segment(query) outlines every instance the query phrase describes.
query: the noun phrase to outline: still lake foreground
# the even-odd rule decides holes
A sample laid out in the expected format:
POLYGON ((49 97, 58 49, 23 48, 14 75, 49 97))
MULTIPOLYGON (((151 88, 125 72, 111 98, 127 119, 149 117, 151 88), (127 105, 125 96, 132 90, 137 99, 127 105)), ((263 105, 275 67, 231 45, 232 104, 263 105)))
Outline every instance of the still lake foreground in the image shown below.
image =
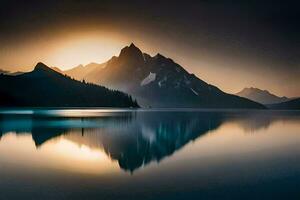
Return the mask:
POLYGON ((0 199, 165 199, 300 199, 300 111, 220 111, 198 110, 158 110, 154 111, 144 110, 136 110, 67 109, 65 110, 0 110, 0 199))

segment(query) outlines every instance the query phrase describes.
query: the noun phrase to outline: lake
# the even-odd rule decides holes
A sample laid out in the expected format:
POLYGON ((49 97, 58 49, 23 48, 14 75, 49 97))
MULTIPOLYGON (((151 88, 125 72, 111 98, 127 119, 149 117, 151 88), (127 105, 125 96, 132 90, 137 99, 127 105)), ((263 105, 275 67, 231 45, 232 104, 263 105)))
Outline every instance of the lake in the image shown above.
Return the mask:
POLYGON ((154 110, 81 109, 35 109, 29 110, 0 110, 0 199, 164 199, 300 199, 300 111, 203 110, 184 109, 154 110))

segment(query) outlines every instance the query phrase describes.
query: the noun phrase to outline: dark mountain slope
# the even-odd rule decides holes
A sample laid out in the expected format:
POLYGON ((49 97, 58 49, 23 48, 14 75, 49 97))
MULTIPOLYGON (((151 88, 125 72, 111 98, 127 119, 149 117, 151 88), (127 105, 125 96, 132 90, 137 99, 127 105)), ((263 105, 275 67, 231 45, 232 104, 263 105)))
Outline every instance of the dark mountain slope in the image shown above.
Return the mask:
POLYGON ((42 63, 38 63, 33 71, 31 72, 16 76, 2 75, 0 77, 0 93, 1 97, 5 97, 0 102, 2 106, 32 106, 36 107, 39 106, 56 107, 71 106, 78 107, 76 106, 98 107, 136 107, 137 103, 128 95, 118 91, 113 91, 103 87, 74 80, 55 71, 42 63))
POLYGON ((294 99, 289 101, 276 104, 272 104, 266 106, 271 109, 290 110, 300 110, 300 98, 296 98, 298 99, 294 99))

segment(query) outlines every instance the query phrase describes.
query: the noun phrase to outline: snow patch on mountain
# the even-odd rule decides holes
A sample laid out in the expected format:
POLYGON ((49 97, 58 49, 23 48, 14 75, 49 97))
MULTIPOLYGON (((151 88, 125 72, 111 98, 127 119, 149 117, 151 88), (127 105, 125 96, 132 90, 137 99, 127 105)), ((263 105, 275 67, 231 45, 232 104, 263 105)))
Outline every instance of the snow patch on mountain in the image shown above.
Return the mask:
POLYGON ((198 92, 197 92, 192 88, 190 88, 193 93, 198 96, 199 95, 198 92))
POLYGON ((159 87, 161 88, 163 86, 164 82, 168 81, 167 80, 167 77, 165 75, 164 78, 158 82, 159 87))
POLYGON ((154 81, 155 81, 156 77, 156 74, 151 72, 150 73, 150 74, 142 80, 141 84, 139 85, 144 86, 154 81))

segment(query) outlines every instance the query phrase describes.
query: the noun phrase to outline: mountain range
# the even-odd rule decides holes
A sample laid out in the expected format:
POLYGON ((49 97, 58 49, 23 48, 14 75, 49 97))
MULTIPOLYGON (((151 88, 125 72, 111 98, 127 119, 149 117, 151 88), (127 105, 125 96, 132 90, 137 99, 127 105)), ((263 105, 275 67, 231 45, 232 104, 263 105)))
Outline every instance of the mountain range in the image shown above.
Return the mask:
POLYGON ((226 93, 215 86, 207 83, 187 71, 181 66, 171 59, 159 54, 152 56, 143 52, 132 43, 132 44, 123 48, 118 56, 114 56, 109 60, 101 64, 93 63, 84 66, 80 65, 71 69, 64 71, 57 67, 49 67, 42 63, 38 63, 32 72, 11 72, 0 69, 0 106, 47 106, 53 107, 58 106, 113 107, 138 107, 138 103, 143 107, 148 107, 199 108, 235 108, 250 109, 248 108, 261 109, 267 108, 276 109, 299 109, 299 99, 295 98, 280 97, 273 94, 266 90, 262 90, 257 88, 245 88, 234 95, 226 93), (137 101, 133 100, 134 97, 137 101))
POLYGON ((77 81, 50 68, 42 63, 38 63, 35 67, 33 71, 19 75, 14 75, 16 76, 1 74, 0 77, 0 107, 9 106, 49 107, 138 107, 137 103, 131 96, 119 91, 114 91, 98 85, 77 81))
POLYGON ((86 66, 81 65, 70 70, 62 72, 78 80, 83 80, 97 84, 106 86, 112 89, 120 90, 130 94, 137 99, 140 105, 144 107, 185 107, 208 108, 265 108, 263 105, 245 98, 225 93, 215 86, 207 83, 200 79, 196 76, 186 71, 183 67, 176 63, 171 59, 159 54, 152 56, 143 52, 133 44, 122 49, 119 56, 115 56, 106 62, 101 64, 92 63, 86 66))
POLYGON ((274 104, 288 101, 292 99, 290 99, 284 96, 282 97, 277 96, 274 94, 273 94, 266 90, 262 90, 257 88, 251 87, 249 88, 245 88, 236 94, 236 95, 247 98, 254 101, 258 102, 262 104, 274 104))

